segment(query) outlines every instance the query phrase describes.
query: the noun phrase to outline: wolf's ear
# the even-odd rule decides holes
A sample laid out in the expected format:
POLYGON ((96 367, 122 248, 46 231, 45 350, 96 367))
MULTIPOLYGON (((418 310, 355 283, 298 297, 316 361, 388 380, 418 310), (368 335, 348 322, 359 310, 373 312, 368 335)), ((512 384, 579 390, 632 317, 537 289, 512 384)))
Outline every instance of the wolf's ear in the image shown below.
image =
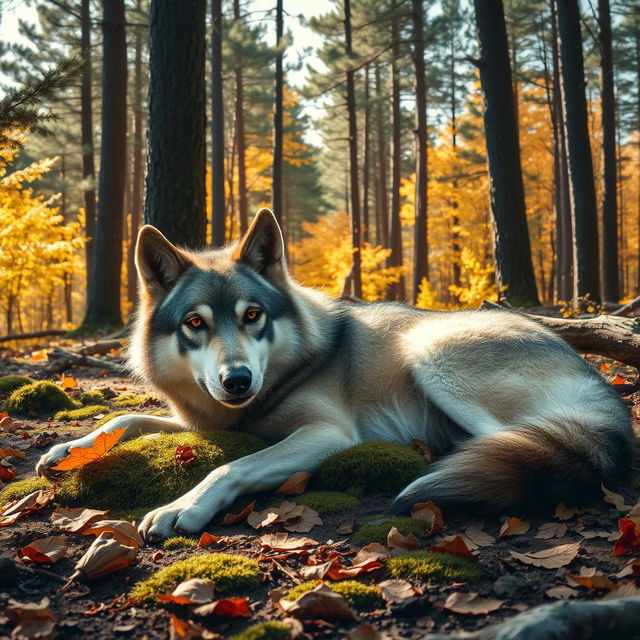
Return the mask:
POLYGON ((175 283, 183 272, 191 263, 188 257, 179 249, 172 244, 159 230, 152 226, 146 225, 139 230, 135 255, 135 263, 138 274, 142 283, 145 288, 155 293, 166 293, 175 283))
POLYGON ((235 250, 233 255, 236 260, 248 265, 265 277, 276 276, 286 273, 286 262, 284 241, 280 227, 272 211, 267 208, 262 208, 257 213, 251 225, 235 250))

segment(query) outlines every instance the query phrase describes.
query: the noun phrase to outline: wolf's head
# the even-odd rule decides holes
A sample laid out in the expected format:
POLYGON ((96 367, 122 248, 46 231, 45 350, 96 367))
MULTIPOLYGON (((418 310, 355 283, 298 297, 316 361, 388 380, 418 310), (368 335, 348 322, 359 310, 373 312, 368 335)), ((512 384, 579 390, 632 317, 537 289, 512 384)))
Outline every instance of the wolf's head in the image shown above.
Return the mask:
POLYGON ((136 339, 145 344, 137 357, 147 360, 140 364, 169 396, 185 393, 201 405, 211 398, 229 408, 243 408, 250 404, 263 387, 268 363, 295 349, 286 324, 293 311, 287 289, 289 284, 282 233, 271 210, 261 209, 241 242, 222 249, 192 252, 175 247, 155 227, 145 226, 140 230, 136 250, 136 265, 140 281, 141 307, 136 339))

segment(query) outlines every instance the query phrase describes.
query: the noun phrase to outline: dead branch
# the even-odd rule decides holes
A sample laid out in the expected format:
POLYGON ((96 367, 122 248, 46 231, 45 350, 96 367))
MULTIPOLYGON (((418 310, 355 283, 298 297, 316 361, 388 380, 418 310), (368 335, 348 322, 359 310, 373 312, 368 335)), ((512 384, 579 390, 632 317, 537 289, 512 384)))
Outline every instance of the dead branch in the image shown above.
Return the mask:
POLYGON ((640 307, 640 295, 633 300, 617 309, 617 310, 613 311, 611 315, 620 316, 627 316, 632 312, 640 307))
POLYGON ((501 623, 470 633, 463 633, 455 636, 444 634, 430 634, 423 636, 421 640, 450 640, 454 638, 485 640, 574 640, 578 638, 585 640, 600 638, 615 638, 619 640, 637 637, 640 614, 640 595, 609 600, 560 602, 539 606, 514 616, 501 623))
POLYGON ((82 354, 69 351, 56 347, 48 354, 48 358, 52 361, 48 368, 51 373, 60 373, 75 365, 99 368, 108 370, 116 375, 126 375, 126 369, 120 364, 82 354))
POLYGON ((87 356, 96 355, 104 355, 108 353, 112 350, 116 350, 121 348, 122 344, 120 340, 106 340, 82 347, 77 352, 78 354, 87 356))
POLYGON ((46 337, 51 337, 64 335, 67 332, 64 330, 44 330, 36 332, 8 335, 0 337, 0 343, 8 342, 13 341, 33 339, 37 338, 46 337))

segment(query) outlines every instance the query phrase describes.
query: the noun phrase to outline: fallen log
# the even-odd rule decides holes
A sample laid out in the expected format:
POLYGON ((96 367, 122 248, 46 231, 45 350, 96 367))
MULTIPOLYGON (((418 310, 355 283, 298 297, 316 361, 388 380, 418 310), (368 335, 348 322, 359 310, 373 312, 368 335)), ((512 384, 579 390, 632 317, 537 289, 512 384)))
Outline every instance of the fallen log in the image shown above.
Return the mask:
POLYGON ((47 355, 51 363, 47 368, 50 373, 60 373, 68 369, 73 365, 77 365, 105 369, 117 375, 126 375, 127 371, 125 367, 121 364, 69 351, 56 347, 47 355))
POLYGON ((44 337, 50 337, 61 336, 68 332, 64 330, 44 330, 40 331, 20 334, 16 334, 8 335, 0 337, 0 343, 15 341, 32 339, 44 337))
POLYGON ((110 352, 110 351, 119 349, 123 346, 120 340, 107 340, 103 341, 100 341, 90 345, 85 346, 77 350, 78 354, 87 356, 96 355, 104 355, 110 352))

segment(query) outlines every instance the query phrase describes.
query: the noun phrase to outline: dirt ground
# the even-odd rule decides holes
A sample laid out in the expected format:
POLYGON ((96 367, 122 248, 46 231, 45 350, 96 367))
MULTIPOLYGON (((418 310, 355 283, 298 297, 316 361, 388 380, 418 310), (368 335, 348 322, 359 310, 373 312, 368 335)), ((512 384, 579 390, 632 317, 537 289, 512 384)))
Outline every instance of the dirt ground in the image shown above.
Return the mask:
MULTIPOLYGON (((378 630, 392 638, 419 638, 431 630, 449 633, 483 627, 537 605, 554 601, 547 593, 554 587, 568 586, 566 571, 576 574, 585 566, 620 583, 617 575, 634 555, 612 556, 613 539, 583 537, 579 531, 618 532, 618 520, 625 514, 604 500, 583 509, 566 521, 568 531, 562 536, 544 540, 536 537, 542 524, 560 521, 551 514, 533 517, 520 513, 501 513, 483 518, 484 531, 496 538, 495 543, 480 547, 478 561, 485 575, 477 585, 413 583, 423 593, 423 597, 360 614, 360 620, 372 623, 378 630), (580 541, 580 550, 570 565, 556 569, 537 568, 518 561, 510 552, 533 552, 580 541), (486 615, 456 614, 439 606, 455 591, 472 592, 506 601, 498 610, 486 615), (520 517, 531 524, 525 534, 498 538, 499 530, 507 517, 520 517)), ((0 639, 10 637, 13 625, 1 612, 11 599, 26 603, 48 598, 57 622, 57 638, 147 638, 151 640, 169 638, 171 607, 130 605, 122 607, 131 585, 154 570, 190 556, 218 550, 212 547, 158 552, 157 546, 142 547, 134 566, 60 594, 61 583, 48 575, 21 573, 16 585, 0 584, 0 639)), ((284 617, 268 596, 271 589, 292 587, 303 561, 298 555, 276 561, 262 560, 263 585, 250 595, 251 618, 205 619, 204 626, 224 638, 258 622, 284 617)), ((12 459, 18 470, 15 481, 34 475, 34 466, 45 448, 38 448, 38 433, 56 433, 55 443, 72 439, 92 429, 94 419, 84 420, 72 425, 34 417, 26 419, 24 429, 16 432, 0 432, 0 446, 21 449, 27 456, 26 460, 12 459)), ((49 521, 54 505, 21 517, 15 524, 0 528, 0 557, 15 558, 16 550, 37 539, 57 534, 49 521)), ((47 345, 32 344, 20 351, 6 350, 0 362, 0 375, 25 374, 38 379, 60 379, 46 374, 47 360, 31 360, 30 354, 47 345)), ((81 367, 69 370, 84 391, 109 388, 118 393, 151 391, 128 378, 114 377, 101 370, 81 367)), ((234 537, 231 545, 225 549, 259 559, 262 555, 259 539, 265 532, 282 531, 277 525, 268 530, 255 531, 245 522, 237 525, 205 529, 210 533, 234 537)), ((306 534, 321 544, 333 545, 341 552, 356 550, 347 536, 336 533, 337 524, 345 518, 345 514, 323 517, 323 524, 306 534)), ((57 576, 67 578, 91 542, 91 536, 68 535, 68 555, 51 566, 39 565, 57 576)), ((359 623, 316 619, 304 621, 304 634, 311 639, 347 637, 359 623)), ((366 496, 353 516, 360 522, 369 515, 383 513, 391 495, 366 496)), ((626 368, 595 357, 590 361, 610 380, 619 374, 628 382, 635 382, 635 374, 626 368)), ((443 513, 446 527, 442 535, 461 534, 477 520, 464 515, 443 513)), ((635 505, 639 497, 631 488, 632 477, 625 486, 609 488, 624 496, 626 504, 635 505)), ((604 592, 573 585, 578 599, 603 597, 604 592)), ((375 584, 386 578, 381 570, 359 575, 360 582, 375 584)), ((640 393, 625 398, 640 416, 640 393)), ((273 496, 266 496, 256 509, 273 502, 273 496)), ((637 459, 632 475, 637 478, 640 466, 637 459)), ((139 407, 132 412, 144 412, 158 409, 139 407)))

